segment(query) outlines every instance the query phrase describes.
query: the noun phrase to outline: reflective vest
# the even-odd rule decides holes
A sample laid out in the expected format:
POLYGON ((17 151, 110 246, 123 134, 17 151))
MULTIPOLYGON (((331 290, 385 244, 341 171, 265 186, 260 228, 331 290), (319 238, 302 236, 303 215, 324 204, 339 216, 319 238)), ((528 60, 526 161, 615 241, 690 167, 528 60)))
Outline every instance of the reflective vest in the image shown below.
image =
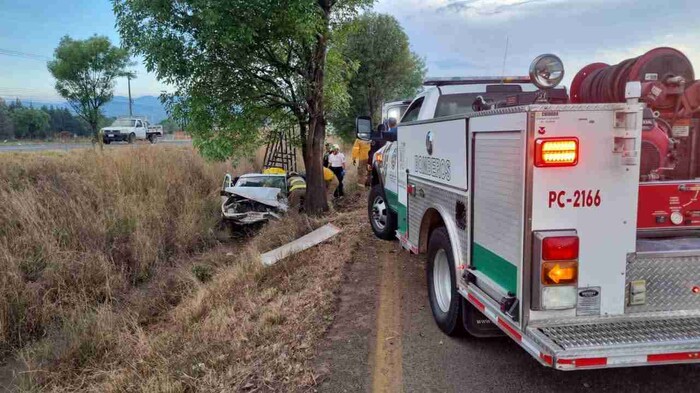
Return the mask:
POLYGON ((369 141, 364 141, 357 138, 352 149, 352 156, 353 160, 363 160, 367 159, 368 155, 371 145, 369 141))
POLYGON ((297 190, 305 190, 306 188, 306 183, 304 179, 300 176, 292 176, 288 178, 289 192, 291 192, 297 190))
POLYGON ((332 181, 335 176, 335 175, 329 168, 325 167, 323 169, 323 173, 324 181, 329 182, 327 181, 332 181))

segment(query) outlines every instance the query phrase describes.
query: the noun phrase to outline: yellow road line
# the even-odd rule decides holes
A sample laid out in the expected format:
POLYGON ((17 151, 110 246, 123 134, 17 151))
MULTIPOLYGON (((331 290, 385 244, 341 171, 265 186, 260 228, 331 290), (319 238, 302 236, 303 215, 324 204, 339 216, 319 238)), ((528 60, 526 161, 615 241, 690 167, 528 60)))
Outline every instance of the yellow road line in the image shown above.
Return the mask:
POLYGON ((379 259, 381 263, 381 272, 379 300, 379 305, 377 315, 377 333, 374 348, 373 360, 372 379, 372 392, 402 392, 402 353, 401 330, 401 289, 399 260, 384 250, 380 252, 379 259))

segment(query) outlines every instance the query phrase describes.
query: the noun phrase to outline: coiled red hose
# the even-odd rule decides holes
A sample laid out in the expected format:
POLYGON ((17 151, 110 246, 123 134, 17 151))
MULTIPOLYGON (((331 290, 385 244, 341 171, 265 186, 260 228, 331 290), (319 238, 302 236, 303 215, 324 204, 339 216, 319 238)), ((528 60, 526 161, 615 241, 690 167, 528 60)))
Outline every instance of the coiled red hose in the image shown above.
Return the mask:
POLYGON ((655 81, 663 81, 670 76, 680 76, 689 82, 695 79, 692 65, 686 56, 674 48, 660 47, 651 50, 641 56, 623 61, 613 66, 603 63, 596 63, 590 64, 579 71, 574 78, 571 85, 570 94, 572 103, 603 103, 624 102, 626 83, 632 81, 648 82, 655 81))

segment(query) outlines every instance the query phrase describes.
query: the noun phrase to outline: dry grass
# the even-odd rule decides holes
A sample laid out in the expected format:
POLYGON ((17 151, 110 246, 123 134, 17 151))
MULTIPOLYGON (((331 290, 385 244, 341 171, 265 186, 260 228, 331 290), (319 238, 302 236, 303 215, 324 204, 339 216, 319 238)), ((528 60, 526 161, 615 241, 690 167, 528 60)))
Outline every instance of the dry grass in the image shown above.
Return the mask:
MULTIPOLYGON (((0 300, 0 353, 5 355, 38 340, 60 342, 69 353, 72 335, 89 334, 94 326, 105 323, 108 306, 125 302, 132 290, 149 282, 158 270, 172 263, 175 258, 207 249, 214 244, 213 228, 218 219, 218 186, 226 165, 206 163, 190 148, 145 147, 114 150, 101 154, 90 151, 36 154, 32 153, 4 154, 0 157, 0 300)), ((100 351, 99 345, 92 350, 100 351)))
POLYGON ((343 267, 356 247, 357 232, 365 229, 361 195, 347 179, 348 198, 323 220, 292 214, 263 228, 260 234, 246 244, 216 245, 213 231, 218 215, 218 185, 226 166, 204 162, 190 149, 143 148, 97 154, 89 152, 53 156, 17 155, 0 157, 0 198, 6 202, 0 205, 0 264, 3 270, 0 322, 3 350, 17 354, 27 366, 18 382, 21 391, 148 391, 181 392, 190 391, 307 390, 316 383, 309 364, 314 344, 330 322, 343 267), (329 221, 341 226, 345 232, 331 241, 267 269, 260 266, 257 255, 289 241, 329 221))

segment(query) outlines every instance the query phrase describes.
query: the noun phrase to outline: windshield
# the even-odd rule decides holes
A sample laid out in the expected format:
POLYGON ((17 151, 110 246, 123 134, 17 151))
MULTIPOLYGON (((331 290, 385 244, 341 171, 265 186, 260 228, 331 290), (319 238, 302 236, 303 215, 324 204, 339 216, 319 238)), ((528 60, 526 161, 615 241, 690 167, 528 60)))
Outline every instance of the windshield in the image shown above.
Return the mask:
POLYGON ((136 120, 132 119, 116 119, 112 125, 112 127, 132 127, 136 124, 136 120))
POLYGON ((237 187, 259 187, 274 188, 278 188, 285 192, 286 188, 286 181, 284 176, 249 176, 251 177, 240 178, 235 185, 237 187))
POLYGON ((403 105, 395 106, 387 108, 385 119, 393 118, 399 120, 402 116, 408 107, 407 103, 406 105, 403 105))

